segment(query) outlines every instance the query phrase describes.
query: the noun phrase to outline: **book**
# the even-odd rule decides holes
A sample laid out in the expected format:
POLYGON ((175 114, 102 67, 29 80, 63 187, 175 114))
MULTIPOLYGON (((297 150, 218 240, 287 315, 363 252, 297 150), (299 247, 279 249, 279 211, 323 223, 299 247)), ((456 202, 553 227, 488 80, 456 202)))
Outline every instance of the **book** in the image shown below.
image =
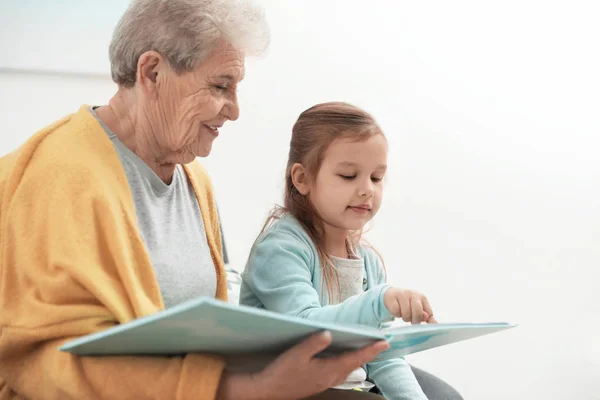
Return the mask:
POLYGON ((360 348, 379 340, 389 340, 390 348, 378 356, 379 360, 398 357, 512 328, 516 326, 505 322, 491 323, 455 323, 423 324, 381 329, 364 326, 327 323, 288 316, 262 309, 230 304, 213 298, 201 297, 160 312, 64 343, 58 350, 86 356, 135 355, 173 356, 191 353, 207 353, 224 356, 232 370, 246 371, 258 369, 283 352, 312 334, 326 330, 332 334, 332 344, 319 356, 329 356, 360 348))

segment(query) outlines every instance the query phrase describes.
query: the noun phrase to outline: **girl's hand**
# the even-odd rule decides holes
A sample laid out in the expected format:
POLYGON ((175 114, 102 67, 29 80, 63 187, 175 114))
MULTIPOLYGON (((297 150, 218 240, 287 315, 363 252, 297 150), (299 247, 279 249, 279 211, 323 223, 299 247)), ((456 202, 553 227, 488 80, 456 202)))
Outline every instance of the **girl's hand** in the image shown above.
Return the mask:
POLYGON ((427 298, 422 293, 412 290, 390 287, 384 294, 384 303, 387 309, 397 318, 402 318, 403 321, 418 325, 422 322, 431 323, 438 323, 433 316, 433 312, 427 298))

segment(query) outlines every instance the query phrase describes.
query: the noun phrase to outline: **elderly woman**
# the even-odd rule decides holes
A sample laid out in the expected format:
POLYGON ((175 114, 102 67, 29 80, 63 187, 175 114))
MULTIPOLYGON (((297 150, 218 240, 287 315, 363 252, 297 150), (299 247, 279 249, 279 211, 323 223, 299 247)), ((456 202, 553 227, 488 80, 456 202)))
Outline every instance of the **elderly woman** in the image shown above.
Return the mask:
MULTIPOLYGON (((237 86, 244 76, 244 56, 260 53, 268 44, 268 30, 261 11, 250 2, 206 0, 134 0, 117 25, 110 47, 111 74, 119 89, 106 106, 86 106, 35 134, 18 150, 0 159, 0 399, 230 399, 300 398, 318 394, 339 383, 354 369, 371 360, 388 345, 382 342, 353 353, 325 360, 312 357, 331 342, 327 333, 313 337, 288 351, 257 375, 224 373, 224 360, 200 353, 177 357, 79 357, 56 350, 64 341, 136 319, 201 295, 227 299, 217 212, 209 179, 195 158, 208 156, 223 124, 238 119, 237 86)), ((336 396, 353 397, 351 393, 325 392, 322 398, 336 396)))

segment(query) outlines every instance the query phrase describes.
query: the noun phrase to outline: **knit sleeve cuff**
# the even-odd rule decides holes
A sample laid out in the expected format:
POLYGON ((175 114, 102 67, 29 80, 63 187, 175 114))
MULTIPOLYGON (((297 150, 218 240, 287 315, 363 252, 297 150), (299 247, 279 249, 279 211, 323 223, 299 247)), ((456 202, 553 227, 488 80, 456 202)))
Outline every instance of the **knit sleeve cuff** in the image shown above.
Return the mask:
POLYGON ((393 314, 389 311, 385 305, 384 298, 385 293, 391 286, 388 284, 382 284, 377 286, 373 289, 378 292, 378 301, 375 302, 375 314, 380 324, 381 323, 389 322, 394 320, 393 314))

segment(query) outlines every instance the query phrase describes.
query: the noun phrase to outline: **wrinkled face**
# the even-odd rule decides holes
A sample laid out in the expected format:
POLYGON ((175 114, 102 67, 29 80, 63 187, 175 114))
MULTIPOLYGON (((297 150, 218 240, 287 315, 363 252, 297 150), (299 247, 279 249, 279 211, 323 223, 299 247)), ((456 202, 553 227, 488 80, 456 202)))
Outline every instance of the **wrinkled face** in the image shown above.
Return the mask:
POLYGON ((222 44, 194 70, 179 75, 163 61, 158 63, 148 74, 155 77, 155 86, 146 99, 143 112, 148 121, 147 131, 152 135, 153 154, 160 162, 176 164, 185 164, 193 161, 195 157, 206 157, 211 151, 212 143, 219 134, 219 128, 227 121, 235 121, 239 115, 236 91, 238 83, 244 78, 244 53, 235 49, 228 45, 222 44))
POLYGON ((383 190, 383 180, 387 166, 387 141, 383 135, 376 135, 363 142, 357 142, 346 139, 340 139, 333 142, 326 150, 322 164, 315 180, 311 183, 308 195, 311 202, 326 224, 339 229, 348 230, 361 230, 367 222, 375 216, 381 205, 383 190))

